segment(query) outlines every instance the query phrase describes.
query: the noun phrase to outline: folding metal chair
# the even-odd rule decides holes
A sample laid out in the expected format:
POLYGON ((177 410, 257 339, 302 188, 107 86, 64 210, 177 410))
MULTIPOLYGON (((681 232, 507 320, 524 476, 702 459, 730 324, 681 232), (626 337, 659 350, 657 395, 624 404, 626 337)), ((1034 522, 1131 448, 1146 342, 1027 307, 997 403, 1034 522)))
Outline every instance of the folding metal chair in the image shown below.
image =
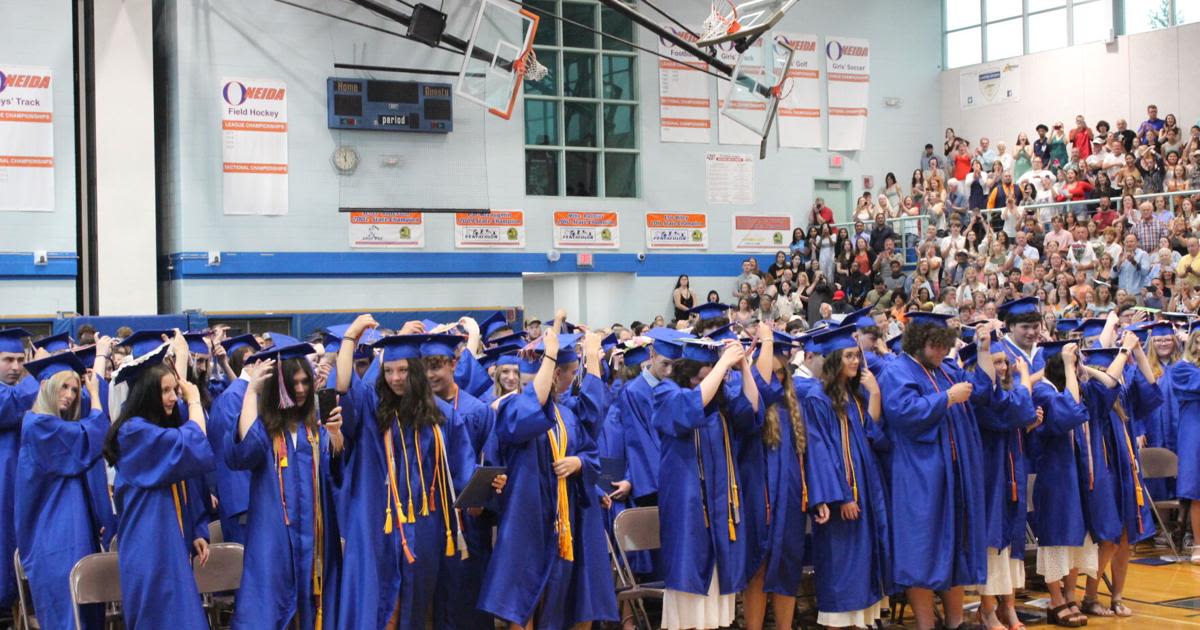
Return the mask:
POLYGON ((16 630, 38 630, 40 626, 33 608, 29 590, 29 584, 20 559, 19 550, 15 550, 13 561, 18 590, 18 608, 14 621, 16 630))
POLYGON ((662 599, 664 594, 664 585, 660 582, 638 584, 626 554, 641 551, 654 551, 661 547, 658 507, 627 508, 614 519, 613 530, 619 556, 619 569, 624 575, 622 580, 627 586, 618 590, 618 602, 630 601, 634 610, 635 621, 639 626, 650 630, 654 627, 650 621, 643 602, 646 597, 662 599))
MULTIPOLYGON (((1178 477, 1178 458, 1176 454, 1168 449, 1156 447, 1145 447, 1140 450, 1142 476, 1145 480, 1178 477)), ((1180 554, 1170 530, 1165 520, 1161 516, 1160 509, 1182 511, 1181 501, 1175 499, 1159 501, 1150 496, 1149 489, 1144 487, 1146 495, 1149 499, 1153 514, 1162 530, 1173 555, 1173 560, 1178 561, 1180 554)))
POLYGON ((209 531, 209 540, 210 544, 217 544, 226 542, 223 536, 223 530, 219 520, 214 520, 209 523, 208 529, 209 531))
POLYGON ((212 628, 220 628, 220 616, 222 612, 232 610, 234 603, 234 597, 220 594, 237 590, 240 586, 243 566, 244 550, 242 545, 235 543, 216 543, 210 545, 208 562, 200 567, 198 560, 193 560, 193 569, 198 589, 202 597, 204 607, 212 628))
MULTIPOLYGON (((83 630, 79 606, 89 604, 107 604, 121 602, 122 598, 118 560, 116 552, 102 552, 88 555, 80 559, 74 566, 69 575, 69 584, 76 630, 83 630)), ((105 615, 110 618, 111 611, 105 615)))

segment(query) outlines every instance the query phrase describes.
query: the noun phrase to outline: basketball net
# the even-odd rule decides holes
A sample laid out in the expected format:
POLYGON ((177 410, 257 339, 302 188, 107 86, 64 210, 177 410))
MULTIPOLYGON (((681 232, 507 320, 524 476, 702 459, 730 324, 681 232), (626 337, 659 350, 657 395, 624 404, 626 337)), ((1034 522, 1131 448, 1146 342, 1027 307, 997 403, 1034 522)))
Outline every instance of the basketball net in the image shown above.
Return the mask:
POLYGON ((726 3, 714 2, 711 6, 711 13, 703 22, 701 28, 703 29, 699 39, 704 40, 735 33, 742 28, 737 20, 737 11, 731 0, 726 0, 726 3), (719 8, 723 4, 727 5, 729 9, 729 15, 722 14, 719 8))
POLYGON ((549 69, 544 65, 539 63, 535 51, 531 48, 524 58, 518 61, 515 65, 516 70, 523 75, 526 80, 533 81, 541 81, 548 75, 549 69))

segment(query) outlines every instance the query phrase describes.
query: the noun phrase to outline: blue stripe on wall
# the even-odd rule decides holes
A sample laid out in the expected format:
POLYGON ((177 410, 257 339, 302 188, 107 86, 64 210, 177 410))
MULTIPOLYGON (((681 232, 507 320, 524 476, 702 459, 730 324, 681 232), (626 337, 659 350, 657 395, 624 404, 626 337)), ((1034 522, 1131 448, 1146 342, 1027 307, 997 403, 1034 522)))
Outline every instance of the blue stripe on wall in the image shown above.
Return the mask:
POLYGON ((0 280, 57 279, 74 279, 77 275, 78 264, 77 255, 73 252, 48 252, 48 263, 41 265, 34 265, 34 252, 12 252, 0 253, 0 280))
MULTIPOLYGON (((173 280, 231 278, 378 277, 507 277, 530 273, 633 273, 640 276, 663 277, 686 273, 697 276, 732 276, 740 273, 740 264, 746 254, 669 254, 647 253, 641 262, 634 253, 595 253, 593 267, 579 267, 576 253, 562 253, 558 262, 550 262, 543 253, 417 252, 221 252, 221 265, 209 266, 206 252, 185 252, 171 255, 170 276, 173 280)), ((769 266, 773 258, 770 254, 756 255, 762 268, 769 266)))

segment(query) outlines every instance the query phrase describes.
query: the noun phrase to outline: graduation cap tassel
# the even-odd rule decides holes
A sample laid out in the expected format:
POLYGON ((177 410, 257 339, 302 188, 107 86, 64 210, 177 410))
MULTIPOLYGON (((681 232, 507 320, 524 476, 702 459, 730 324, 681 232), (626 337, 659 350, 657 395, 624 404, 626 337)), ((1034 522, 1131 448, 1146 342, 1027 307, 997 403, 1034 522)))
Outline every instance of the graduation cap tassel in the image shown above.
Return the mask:
POLYGON ((281 409, 292 409, 297 405, 288 393, 284 378, 282 368, 283 362, 281 358, 276 364, 277 370, 276 374, 279 398, 279 404, 281 409))
POLYGON ((458 519, 457 544, 458 544, 460 559, 463 560, 467 560, 470 556, 462 529, 461 517, 459 514, 458 519))

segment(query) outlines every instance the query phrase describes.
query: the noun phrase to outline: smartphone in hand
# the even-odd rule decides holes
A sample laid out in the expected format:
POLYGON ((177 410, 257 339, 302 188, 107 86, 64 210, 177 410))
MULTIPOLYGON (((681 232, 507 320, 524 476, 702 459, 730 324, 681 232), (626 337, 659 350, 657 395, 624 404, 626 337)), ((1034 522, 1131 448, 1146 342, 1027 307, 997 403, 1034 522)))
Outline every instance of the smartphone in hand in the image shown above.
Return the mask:
POLYGON ((336 389, 330 388, 325 388, 317 392, 317 399, 320 423, 325 424, 328 420, 333 410, 338 406, 336 389))

